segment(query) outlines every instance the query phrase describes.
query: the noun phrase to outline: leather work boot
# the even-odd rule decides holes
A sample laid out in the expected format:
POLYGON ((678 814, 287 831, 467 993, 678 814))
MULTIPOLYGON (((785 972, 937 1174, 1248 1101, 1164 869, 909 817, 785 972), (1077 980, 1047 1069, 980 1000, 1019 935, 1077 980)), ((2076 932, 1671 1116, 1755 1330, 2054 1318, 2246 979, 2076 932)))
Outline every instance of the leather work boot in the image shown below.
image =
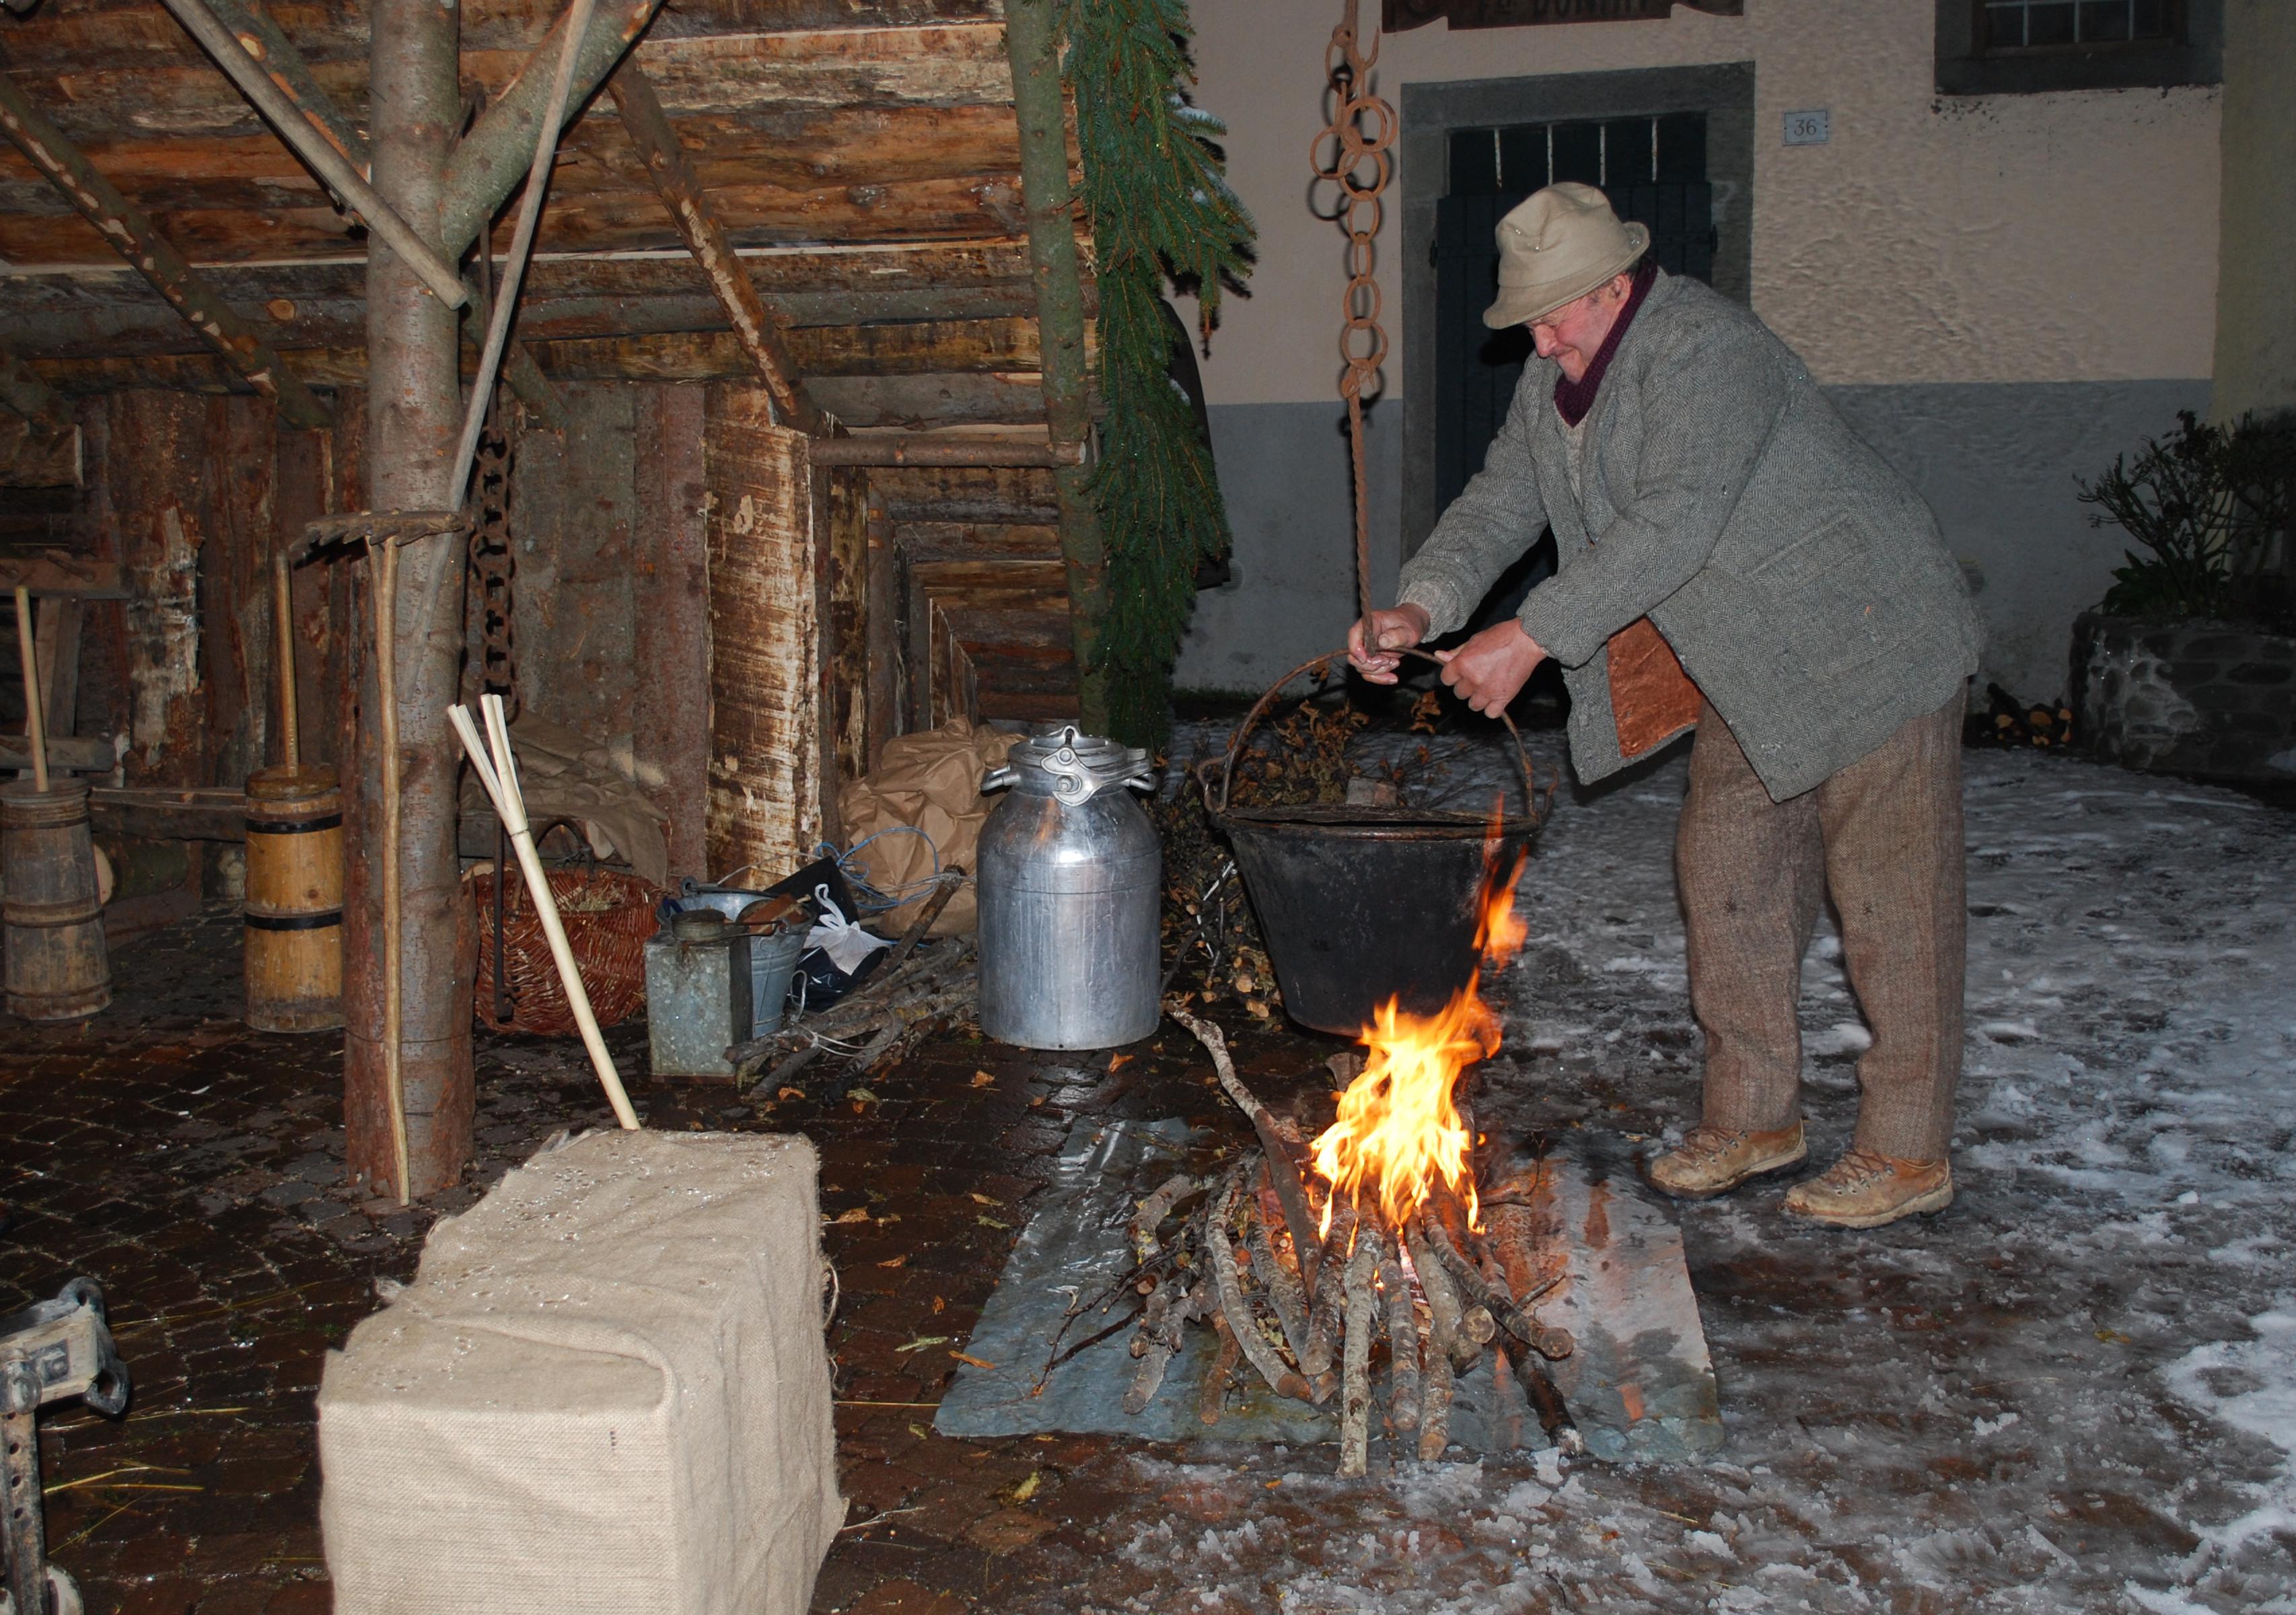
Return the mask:
POLYGON ((1652 1185, 1673 1197, 1700 1201, 1724 1193, 1750 1179, 1796 1165, 1808 1157, 1803 1128, 1799 1121, 1790 1127, 1770 1131, 1734 1130, 1702 1125, 1692 1130, 1680 1147, 1649 1162, 1645 1174, 1652 1185))
POLYGON ((1821 1175, 1794 1185, 1784 1197, 1784 1209, 1792 1215, 1841 1227, 1860 1229, 1879 1226, 1911 1215, 1934 1213, 1946 1208, 1955 1197, 1952 1173, 1948 1160, 1903 1160, 1855 1148, 1821 1175))

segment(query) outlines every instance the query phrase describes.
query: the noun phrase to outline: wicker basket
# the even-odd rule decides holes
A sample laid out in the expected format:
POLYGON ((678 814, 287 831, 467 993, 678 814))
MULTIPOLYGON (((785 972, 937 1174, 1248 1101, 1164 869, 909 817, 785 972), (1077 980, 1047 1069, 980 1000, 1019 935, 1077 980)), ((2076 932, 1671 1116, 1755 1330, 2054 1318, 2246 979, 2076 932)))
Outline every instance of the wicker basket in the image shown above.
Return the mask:
MULTIPOLYGON (((644 1008, 645 998, 644 946, 658 928, 657 907, 662 889, 633 875, 594 868, 552 870, 548 875, 573 957, 600 1027, 613 1026, 644 1008)), ((494 1013, 494 867, 488 862, 466 870, 463 881, 473 911, 479 943, 473 1006, 477 1021, 493 1030, 566 1036, 578 1029, 523 878, 514 878, 506 892, 504 921, 505 977, 512 999, 512 1020, 498 1021, 494 1013)))

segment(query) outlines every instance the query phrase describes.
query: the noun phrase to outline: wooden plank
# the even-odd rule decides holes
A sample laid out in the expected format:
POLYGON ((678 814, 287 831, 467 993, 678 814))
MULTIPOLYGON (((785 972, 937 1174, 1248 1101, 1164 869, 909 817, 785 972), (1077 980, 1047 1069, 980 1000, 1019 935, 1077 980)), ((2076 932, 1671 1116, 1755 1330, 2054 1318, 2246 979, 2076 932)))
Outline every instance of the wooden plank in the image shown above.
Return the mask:
POLYGON ((131 597, 117 562, 50 549, 38 554, 0 554, 0 591, 12 592, 17 586, 25 586, 35 597, 66 596, 86 599, 126 600, 131 597))
POLYGON ((892 525, 883 505, 865 483, 864 540, 865 577, 863 633, 865 664, 866 770, 874 771, 885 743, 899 729, 902 647, 898 603, 899 582, 892 525))
POLYGON ((857 468, 816 469, 816 477, 823 493, 828 571, 828 608, 825 656, 835 759, 841 784, 866 775, 870 758, 870 604, 866 471, 857 468))
POLYGON ((40 690, 44 698, 45 734, 69 738, 76 728, 81 642, 86 607, 83 599, 67 597, 42 603, 35 632, 36 660, 40 690))
POLYGON ((152 840, 189 840, 226 842, 245 841, 246 799, 240 790, 224 787, 182 790, 96 786, 90 792, 91 816, 98 832, 152 840))
MULTIPOLYGON (((933 381, 970 375, 970 381, 954 381, 961 398, 950 419, 1029 419, 1013 400, 982 404, 1003 396, 998 378, 1017 372, 1034 377, 1035 322, 1019 317, 812 328, 787 333, 800 368, 815 381, 902 376, 933 381)), ((641 335, 530 340, 525 344, 548 374, 571 381, 697 381, 748 379, 756 373, 748 352, 731 332, 720 328, 648 332, 641 335)), ((201 348, 188 351, 179 340, 169 351, 29 359, 25 368, 43 383, 67 395, 140 386, 214 392, 247 390, 243 377, 201 348)), ((302 375, 321 385, 348 386, 364 380, 368 366, 363 345, 330 348, 291 348, 282 355, 302 375)), ((888 390, 887 398, 919 396, 914 387, 888 390)), ((891 424, 927 418, 911 412, 891 424)), ((877 424, 873 420, 851 419, 851 424, 877 424)))
POLYGON ((0 414, 0 487, 36 488, 79 487, 84 482, 81 432, 76 424, 60 432, 39 428, 20 416, 0 414))
POLYGON ((916 521, 1050 523, 1056 520, 1057 507, 1052 471, 1031 468, 888 468, 873 472, 872 484, 898 529, 916 521))
POLYGON ((800 866, 823 835, 830 759, 820 709, 822 602, 816 569, 823 537, 816 529, 804 433, 771 424, 769 398, 760 387, 724 385, 709 388, 704 430, 705 521, 709 565, 711 731, 707 831, 710 873, 722 877, 745 865, 769 881, 800 866))
POLYGON ((510 516, 516 564, 512 584, 512 655, 524 710, 566 726, 613 750, 627 752, 633 744, 636 689, 642 677, 634 639, 636 619, 632 562, 636 514, 636 414, 645 389, 578 383, 562 389, 573 422, 565 434, 524 429, 512 444, 510 516))
POLYGON ((920 521, 903 522, 898 530, 898 541, 914 560, 1011 559, 1060 560, 1058 527, 1049 523, 972 521, 920 521))
MULTIPOLYGON (((793 299, 884 296, 1029 285, 1025 248, 1012 240, 972 241, 773 244, 738 250, 755 281, 800 324, 849 324, 865 318, 913 317, 904 314, 850 316, 798 316, 793 299)), ((641 256, 544 255, 532 266, 522 297, 521 321, 529 306, 566 298, 644 300, 670 295, 709 296, 708 287, 682 244, 668 244, 641 256)), ((83 266, 37 269, 35 260, 12 254, 12 273, 0 276, 0 310, 28 320, 50 312, 165 307, 137 275, 108 252, 83 266)), ((264 310, 273 302, 332 299, 357 304, 364 298, 364 250, 311 259, 246 265, 203 259, 200 266, 217 293, 242 310, 264 310)))
POLYGON ((1002 23, 986 21, 936 26, 728 34, 647 41, 638 47, 637 57, 669 106, 676 113, 732 111, 763 103, 786 108, 985 104, 1011 105, 1013 95, 1002 23))
MULTIPOLYGON (((51 770, 80 773, 109 773, 118 761, 113 741, 109 735, 77 736, 53 734, 46 737, 46 749, 51 770)), ((0 736, 0 770, 29 770, 31 767, 30 749, 22 734, 0 736)))
MULTIPOLYGON (((51 71, 131 59, 188 61, 192 47, 181 30, 144 0, 77 0, 70 6, 47 5, 10 21, 9 54, 25 69, 51 71)), ((882 27, 995 20, 1002 15, 997 0, 684 0, 656 19, 650 39, 725 32, 882 27)), ((365 61, 369 35, 365 0, 264 0, 270 17, 312 61, 365 61)), ((473 51, 530 51, 563 10, 563 0, 476 0, 462 7, 461 35, 463 48, 473 51)))
POLYGON ((947 609, 994 610, 1046 613, 1064 621, 1067 606, 1066 578, 1062 562, 1054 560, 973 560, 912 562, 912 570, 936 603, 947 609))
POLYGON ((710 701, 709 576, 704 511, 705 389, 692 385, 645 389, 636 402, 636 499, 632 557, 636 663, 643 671, 634 696, 634 757, 642 790, 670 816, 667 832, 671 873, 705 878, 709 873, 706 837, 710 701))

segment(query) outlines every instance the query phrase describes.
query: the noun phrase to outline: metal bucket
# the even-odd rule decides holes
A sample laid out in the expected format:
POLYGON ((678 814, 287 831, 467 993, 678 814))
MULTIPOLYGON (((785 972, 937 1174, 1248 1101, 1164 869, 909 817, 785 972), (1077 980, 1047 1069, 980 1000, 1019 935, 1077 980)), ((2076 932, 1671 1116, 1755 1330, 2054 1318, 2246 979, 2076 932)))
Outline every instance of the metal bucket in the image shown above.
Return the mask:
POLYGON ((1374 1009, 1394 997, 1405 1010, 1426 1015, 1439 1010, 1476 970, 1480 897, 1488 867, 1505 868, 1519 852, 1527 853, 1541 822, 1530 766, 1511 720, 1505 719, 1522 772, 1525 813, 1496 821, 1472 814, 1330 805, 1235 809, 1227 805, 1228 784, 1245 738, 1284 686, 1303 674, 1328 667, 1332 655, 1294 668, 1267 692, 1239 726, 1215 779, 1208 767, 1201 777, 1212 822, 1228 839, 1262 928, 1288 1014, 1308 1027, 1353 1036, 1371 1023, 1374 1009))

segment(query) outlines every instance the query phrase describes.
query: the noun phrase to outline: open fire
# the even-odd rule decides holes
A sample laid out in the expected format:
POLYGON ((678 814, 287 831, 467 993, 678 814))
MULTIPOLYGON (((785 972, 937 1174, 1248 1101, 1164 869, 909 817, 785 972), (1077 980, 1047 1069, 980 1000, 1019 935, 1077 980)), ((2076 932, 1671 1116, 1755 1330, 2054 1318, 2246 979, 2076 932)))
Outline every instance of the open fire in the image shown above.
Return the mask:
POLYGON ((1417 1016, 1390 999, 1361 1033, 1364 1054, 1335 1056, 1332 1066, 1347 1082, 1334 1122, 1308 1144, 1291 1122, 1270 1112, 1237 1078, 1219 1029, 1185 1013, 1177 1016, 1207 1047, 1223 1087, 1252 1122, 1259 1144, 1213 1178, 1175 1176, 1139 1204, 1132 1224, 1136 1288, 1146 1298, 1131 1349, 1140 1365, 1124 1405, 1136 1414, 1155 1396, 1189 1322, 1201 1319, 1218 1332, 1219 1349, 1201 1391, 1200 1418, 1215 1424, 1231 1377, 1245 1364, 1277 1394, 1319 1405, 1341 1397, 1342 1476, 1365 1473, 1373 1406, 1373 1357, 1384 1345, 1387 1429, 1430 1460, 1445 1450, 1455 1381, 1488 1352, 1496 1374, 1515 1373, 1549 1439, 1568 1450, 1584 1449, 1543 1361, 1570 1354, 1570 1335, 1541 1326, 1529 1309, 1538 1295, 1515 1296, 1483 1232, 1472 1116, 1460 1101, 1460 1077, 1500 1046, 1498 1021, 1478 990, 1483 973, 1512 958, 1525 937, 1513 904, 1523 856, 1488 863, 1479 898, 1478 970, 1436 1014, 1417 1016))

